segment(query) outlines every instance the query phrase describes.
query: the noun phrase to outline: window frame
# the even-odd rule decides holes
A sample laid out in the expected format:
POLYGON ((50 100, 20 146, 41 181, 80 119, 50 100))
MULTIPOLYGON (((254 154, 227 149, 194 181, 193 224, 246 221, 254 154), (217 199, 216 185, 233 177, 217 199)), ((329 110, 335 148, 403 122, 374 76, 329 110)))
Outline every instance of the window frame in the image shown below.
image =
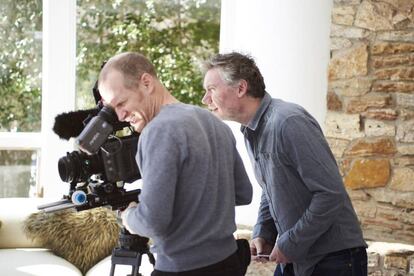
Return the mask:
POLYGON ((54 118, 57 114, 74 110, 75 106, 76 56, 76 0, 43 0, 43 7, 42 54, 42 91, 41 132, 0 132, 0 150, 34 150, 38 152, 37 175, 37 190, 43 189, 43 197, 55 198, 60 197, 68 190, 68 186, 60 180, 57 167, 58 160, 68 151, 73 150, 73 143, 60 139, 53 131, 54 118))

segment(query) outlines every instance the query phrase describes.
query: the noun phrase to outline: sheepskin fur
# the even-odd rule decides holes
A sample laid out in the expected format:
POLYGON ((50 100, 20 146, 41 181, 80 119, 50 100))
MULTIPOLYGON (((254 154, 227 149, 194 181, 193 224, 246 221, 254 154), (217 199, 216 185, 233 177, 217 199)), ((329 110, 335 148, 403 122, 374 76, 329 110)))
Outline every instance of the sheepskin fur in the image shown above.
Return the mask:
POLYGON ((118 237, 120 229, 114 211, 101 207, 79 212, 72 210, 65 210, 53 213, 45 213, 41 212, 32 214, 23 222, 23 229, 29 239, 35 240, 40 242, 42 246, 51 250, 57 255, 62 257, 76 266, 85 274, 94 265, 105 257, 111 254, 113 248, 117 246, 118 237))

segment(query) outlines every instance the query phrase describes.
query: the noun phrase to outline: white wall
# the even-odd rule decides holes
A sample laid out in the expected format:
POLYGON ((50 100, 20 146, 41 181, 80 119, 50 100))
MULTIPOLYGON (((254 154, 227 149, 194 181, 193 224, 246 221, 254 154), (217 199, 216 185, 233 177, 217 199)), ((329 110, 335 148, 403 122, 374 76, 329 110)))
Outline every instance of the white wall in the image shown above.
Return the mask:
MULTIPOLYGON (((267 90, 273 97, 297 103, 303 106, 318 120, 322 127, 326 111, 327 75, 327 68, 329 60, 329 50, 330 16, 333 3, 328 0, 259 0, 255 1, 239 0, 222 0, 220 46, 220 52, 223 53, 235 50, 252 55, 255 59, 265 79, 267 90)), ((239 124, 229 123, 234 132, 247 170, 254 187, 254 198, 251 205, 243 207, 237 207, 237 222, 251 225, 255 223, 257 211, 259 205, 261 189, 255 180, 239 128, 239 124)))

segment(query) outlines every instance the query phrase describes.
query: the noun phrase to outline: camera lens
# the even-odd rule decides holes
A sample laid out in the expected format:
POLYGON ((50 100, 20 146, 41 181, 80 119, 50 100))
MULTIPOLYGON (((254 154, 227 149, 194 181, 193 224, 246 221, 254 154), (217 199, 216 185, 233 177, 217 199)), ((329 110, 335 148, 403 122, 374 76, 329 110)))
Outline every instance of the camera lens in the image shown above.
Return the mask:
POLYGON ((62 180, 63 181, 67 182, 71 182, 78 179, 80 175, 80 161, 78 157, 79 156, 78 152, 73 152, 71 153, 67 153, 67 156, 60 158, 58 162, 58 166, 59 174, 62 180))
POLYGON ((59 174, 63 182, 85 182, 93 174, 104 172, 103 171, 102 165, 97 155, 88 155, 84 153, 78 151, 74 151, 59 159, 58 164, 58 168, 59 174))

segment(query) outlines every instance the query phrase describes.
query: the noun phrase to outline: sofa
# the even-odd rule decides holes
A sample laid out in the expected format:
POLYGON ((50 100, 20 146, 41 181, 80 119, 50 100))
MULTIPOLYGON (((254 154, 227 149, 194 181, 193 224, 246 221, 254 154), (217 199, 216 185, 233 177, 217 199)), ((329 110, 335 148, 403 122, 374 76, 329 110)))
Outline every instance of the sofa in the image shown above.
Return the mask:
MULTIPOLYGON (((54 201, 38 198, 0 198, 0 275, 11 276, 43 276, 59 274, 61 276, 96 276, 109 275, 111 266, 111 251, 118 239, 117 233, 112 231, 108 240, 108 229, 102 228, 112 224, 112 230, 116 230, 114 224, 115 214, 112 215, 110 210, 101 210, 88 214, 89 211, 69 213, 62 215, 50 215, 39 218, 42 214, 38 213, 37 206, 54 201), (79 252, 80 260, 61 250, 65 249, 75 252, 79 252), (67 223, 67 218, 75 218, 79 215, 84 216, 74 222, 67 223), (93 259, 88 257, 97 251, 102 253, 93 259), (94 221, 94 217, 101 216, 103 213, 106 217, 98 219, 94 221), (33 215, 37 216, 36 221, 28 219, 33 215), (99 220, 104 220, 103 226, 99 226, 99 220), (43 238, 35 237, 42 232, 43 238), (95 231, 94 227, 100 227, 99 231, 95 231), (86 265, 82 260, 89 260, 86 265), (83 240, 76 240, 79 236, 83 240), (110 218, 111 223, 107 223, 110 218)), ((145 254, 143 256, 139 271, 144 276, 150 275, 153 268, 145 254)), ((115 276, 124 276, 131 273, 131 266, 121 265, 115 265, 115 276)))
MULTIPOLYGON (((39 198, 0 198, 0 276, 45 276, 59 274, 59 276, 101 276, 110 275, 112 249, 117 246, 119 228, 114 212, 104 208, 97 208, 80 212, 60 212, 47 215, 38 212, 37 206, 55 201, 39 198)), ((246 276, 259 276, 272 275, 275 265, 271 263, 256 263, 252 262, 247 271, 246 276)), ((144 276, 150 276, 153 268, 148 259, 147 255, 143 255, 139 271, 144 276)), ((240 226, 235 233, 236 238, 250 239, 251 233, 251 227, 245 226, 240 226)), ((131 266, 123 265, 116 265, 114 276, 125 276, 131 273, 131 266)))

